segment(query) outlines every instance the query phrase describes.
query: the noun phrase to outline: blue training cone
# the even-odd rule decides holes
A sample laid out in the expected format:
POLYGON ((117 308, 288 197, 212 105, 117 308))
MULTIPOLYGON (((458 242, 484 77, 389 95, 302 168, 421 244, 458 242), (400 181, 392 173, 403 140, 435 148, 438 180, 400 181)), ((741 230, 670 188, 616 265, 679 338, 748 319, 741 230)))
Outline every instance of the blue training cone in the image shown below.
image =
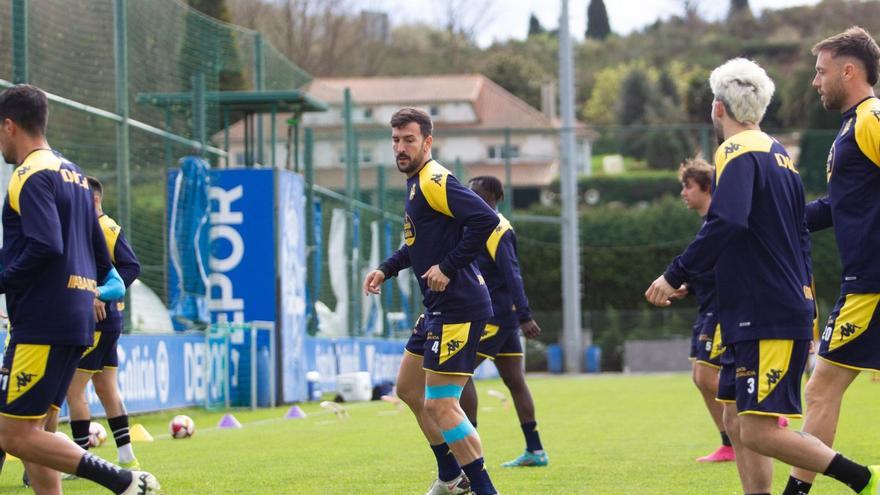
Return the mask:
POLYGON ((297 405, 292 405, 287 412, 284 417, 286 419, 305 419, 307 416, 305 412, 297 405))
POLYGON ((242 428, 241 424, 232 414, 228 413, 223 416, 218 424, 218 428, 242 428))

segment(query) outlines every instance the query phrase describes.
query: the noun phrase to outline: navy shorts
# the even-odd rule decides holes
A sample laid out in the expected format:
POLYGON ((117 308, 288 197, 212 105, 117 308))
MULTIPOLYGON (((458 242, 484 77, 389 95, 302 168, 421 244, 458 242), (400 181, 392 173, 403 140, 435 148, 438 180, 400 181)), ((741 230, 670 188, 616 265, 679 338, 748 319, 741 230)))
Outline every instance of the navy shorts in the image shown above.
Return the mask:
POLYGON ((838 300, 830 315, 821 337, 819 352, 819 357, 833 364, 852 369, 880 371, 880 315, 879 311, 880 294, 842 294, 838 300))
POLYGON ((0 373, 0 414, 10 417, 25 419, 38 419, 44 417, 52 406, 59 410, 65 399, 71 379, 85 347, 81 346, 11 343, 6 348, 0 373))
POLYGON ((472 376, 476 365, 477 348, 487 320, 456 323, 445 323, 440 319, 420 315, 405 348, 408 353, 423 357, 423 370, 441 374, 472 376))
POLYGON ((520 338, 519 324, 510 324, 500 325, 492 323, 486 323, 484 331, 480 339, 477 352, 478 356, 494 360, 497 357, 509 357, 524 356, 523 348, 520 338))
POLYGON ((105 367, 116 368, 118 367, 117 343, 120 335, 118 332, 110 332, 94 331, 94 345, 86 349, 77 367, 77 370, 89 373, 97 373, 102 371, 105 367))
POLYGON ((729 345, 721 358, 722 368, 719 379, 718 401, 736 403, 738 414, 756 414, 797 418, 802 417, 801 398, 801 379, 806 366, 811 340, 756 340, 737 342, 729 345))
POLYGON ((704 320, 698 340, 698 345, 696 359, 697 362, 717 369, 722 369, 721 357, 726 349, 722 343, 720 325, 714 316, 708 316, 704 320))
POLYGON ((697 358, 699 346, 699 339, 705 317, 701 314, 699 314, 692 327, 692 333, 690 347, 689 360, 696 360, 697 358))

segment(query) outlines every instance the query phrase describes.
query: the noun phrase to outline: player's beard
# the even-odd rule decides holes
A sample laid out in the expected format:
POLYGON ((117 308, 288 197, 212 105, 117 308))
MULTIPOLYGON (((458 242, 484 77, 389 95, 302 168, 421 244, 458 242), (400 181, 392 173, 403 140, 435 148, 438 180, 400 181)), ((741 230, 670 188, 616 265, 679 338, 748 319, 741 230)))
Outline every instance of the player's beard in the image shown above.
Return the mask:
POLYGON ((416 171, 421 166, 424 153, 420 153, 417 155, 411 157, 405 153, 399 153, 396 158, 396 164, 399 171, 408 175, 416 171), (407 160, 402 165, 401 158, 406 158, 407 160))
POLYGON ((717 141, 719 146, 724 143, 725 139, 724 134, 723 127, 720 120, 713 117, 712 121, 717 141))
POLYGON ((828 86, 826 90, 821 93, 820 98, 824 108, 829 111, 841 111, 845 97, 845 93, 839 80, 832 85, 828 86))

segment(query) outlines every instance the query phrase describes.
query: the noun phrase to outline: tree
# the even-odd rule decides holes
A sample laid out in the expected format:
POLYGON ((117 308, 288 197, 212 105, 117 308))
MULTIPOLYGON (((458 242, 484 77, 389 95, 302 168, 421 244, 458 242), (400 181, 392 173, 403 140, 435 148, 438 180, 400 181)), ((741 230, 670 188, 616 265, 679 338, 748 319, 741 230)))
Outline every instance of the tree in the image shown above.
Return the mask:
MULTIPOLYGON (((647 123, 647 112, 654 89, 649 81, 647 72, 639 68, 632 68, 624 79, 620 89, 618 100, 617 120, 620 125, 627 126, 639 125, 647 123)), ((637 158, 645 157, 646 137, 644 130, 627 130, 622 131, 621 142, 621 152, 625 155, 637 158)))
POLYGON ((677 106, 682 102, 678 92, 676 85, 668 71, 662 70, 658 80, 658 89, 661 97, 668 98, 673 105, 677 106))
POLYGON ((591 39, 604 40, 611 34, 611 30, 606 8, 604 4, 603 0, 591 0, 588 6, 587 13, 587 24, 586 37, 591 39))
MULTIPOLYGON (((245 89, 247 86, 237 46, 236 33, 228 27, 205 17, 190 13, 186 17, 187 35, 181 47, 178 62, 181 74, 185 79, 184 84, 189 85, 189 77, 199 73, 204 74, 207 89, 236 90, 245 89)), ((211 18, 227 23, 232 22, 225 0, 188 0, 189 6, 211 18)))
POLYGON ((534 13, 530 13, 529 24, 528 36, 538 35, 546 33, 545 28, 541 24, 539 20, 534 13))
POLYGON ((751 14, 751 11, 748 0, 731 0, 730 4, 729 17, 734 17, 734 16, 746 13, 751 14))
POLYGON ((536 108, 540 108, 541 87, 543 72, 540 66, 532 60, 513 53, 502 53, 489 60, 487 65, 483 71, 484 75, 504 88, 536 108))

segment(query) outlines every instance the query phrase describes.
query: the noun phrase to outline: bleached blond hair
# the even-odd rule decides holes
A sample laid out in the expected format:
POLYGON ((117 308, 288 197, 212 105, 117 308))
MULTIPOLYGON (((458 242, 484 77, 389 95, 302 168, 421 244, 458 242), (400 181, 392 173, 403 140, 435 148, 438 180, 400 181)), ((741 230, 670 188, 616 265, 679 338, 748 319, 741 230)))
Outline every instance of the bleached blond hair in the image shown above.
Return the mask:
POLYGON ((760 123, 775 91, 775 85, 763 68, 753 61, 743 58, 734 58, 726 62, 712 71, 709 80, 712 91, 716 100, 723 102, 734 120, 743 124, 748 123, 756 125, 760 123))

